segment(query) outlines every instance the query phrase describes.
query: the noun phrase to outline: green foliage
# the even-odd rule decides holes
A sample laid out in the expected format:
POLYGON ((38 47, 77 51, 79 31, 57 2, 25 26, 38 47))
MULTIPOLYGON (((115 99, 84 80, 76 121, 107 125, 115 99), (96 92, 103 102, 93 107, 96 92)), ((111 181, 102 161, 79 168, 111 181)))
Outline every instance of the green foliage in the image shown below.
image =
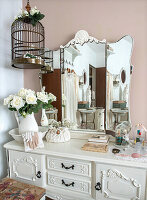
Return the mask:
MULTIPOLYGON (((21 116, 26 117, 27 114, 32 114, 34 111, 34 113, 38 113, 40 109, 43 109, 41 108, 46 109, 53 108, 52 104, 51 106, 52 101, 50 100, 49 99, 48 103, 45 103, 39 100, 37 100, 37 104, 29 104, 25 103, 25 105, 18 110, 21 115, 21 116)), ((15 108, 9 107, 9 110, 13 111, 17 111, 15 108)))
POLYGON ((18 18, 17 20, 24 21, 22 22, 33 24, 31 25, 36 26, 37 23, 45 17, 45 15, 40 13, 41 12, 37 13, 33 14, 35 15, 31 15, 29 12, 29 16, 23 16, 18 18))
POLYGON ((17 111, 16 108, 9 107, 9 110, 12 111, 17 111))
POLYGON ((34 13, 36 14, 32 15, 29 14, 28 18, 30 19, 30 23, 34 26, 36 25, 38 21, 42 20, 45 16, 46 15, 44 15, 39 12, 40 13, 34 13))
POLYGON ((37 57, 31 54, 27 53, 25 56, 32 58, 36 58, 37 57))

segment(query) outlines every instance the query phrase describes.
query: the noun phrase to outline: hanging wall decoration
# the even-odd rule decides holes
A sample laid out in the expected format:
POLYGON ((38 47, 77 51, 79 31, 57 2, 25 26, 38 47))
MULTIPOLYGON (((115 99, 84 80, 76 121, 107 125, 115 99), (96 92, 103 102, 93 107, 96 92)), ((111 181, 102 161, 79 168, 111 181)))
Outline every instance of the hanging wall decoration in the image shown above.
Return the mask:
POLYGON ((36 7, 32 8, 30 7, 29 0, 28 0, 26 8, 26 10, 22 10, 20 14, 16 17, 11 27, 12 50, 12 66, 17 68, 26 69, 32 69, 41 68, 46 66, 45 56, 45 37, 44 28, 42 24, 40 22, 44 17, 44 16, 36 7))

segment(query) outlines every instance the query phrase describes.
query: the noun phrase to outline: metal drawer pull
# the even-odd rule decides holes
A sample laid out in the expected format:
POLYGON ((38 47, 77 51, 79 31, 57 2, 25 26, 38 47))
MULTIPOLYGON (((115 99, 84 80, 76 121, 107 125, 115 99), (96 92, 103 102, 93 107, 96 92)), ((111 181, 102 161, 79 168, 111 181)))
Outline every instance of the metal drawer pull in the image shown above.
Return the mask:
POLYGON ((99 191, 100 189, 101 191, 101 184, 102 183, 98 182, 95 187, 95 189, 99 191))
POLYGON ((64 180, 62 178, 62 184, 66 186, 67 187, 72 186, 73 188, 75 183, 73 182, 69 184, 66 184, 64 180))
POLYGON ((69 169, 75 170, 74 169, 75 166, 73 165, 69 167, 66 167, 62 162, 61 164, 62 168, 64 168, 68 170, 69 169))
POLYGON ((38 177, 36 178, 41 178, 41 172, 39 170, 36 175, 38 177))

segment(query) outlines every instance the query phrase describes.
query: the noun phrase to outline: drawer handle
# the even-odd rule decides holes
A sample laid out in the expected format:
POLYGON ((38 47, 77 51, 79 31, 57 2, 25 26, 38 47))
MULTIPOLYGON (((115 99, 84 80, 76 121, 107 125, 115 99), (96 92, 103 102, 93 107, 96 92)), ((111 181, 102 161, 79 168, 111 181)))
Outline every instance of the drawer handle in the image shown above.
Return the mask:
POLYGON ((69 184, 66 184, 64 180, 62 178, 62 184, 66 186, 67 187, 72 186, 73 188, 75 183, 73 182, 69 184))
POLYGON ((99 191, 100 189, 101 191, 101 184, 102 183, 98 182, 95 187, 95 189, 99 191))
POLYGON ((75 170, 74 169, 75 166, 73 165, 69 167, 66 167, 62 162, 61 164, 62 168, 64 168, 68 170, 69 169, 75 170))
POLYGON ((41 178, 41 172, 39 170, 36 175, 38 177, 36 178, 41 178))

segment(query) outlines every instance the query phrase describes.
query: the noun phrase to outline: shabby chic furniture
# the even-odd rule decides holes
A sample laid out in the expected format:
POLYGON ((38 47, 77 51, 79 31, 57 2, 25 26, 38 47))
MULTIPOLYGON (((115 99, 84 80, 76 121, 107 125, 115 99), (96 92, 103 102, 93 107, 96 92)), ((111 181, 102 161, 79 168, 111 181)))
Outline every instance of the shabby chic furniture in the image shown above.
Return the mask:
POLYGON ((17 143, 16 141, 12 141, 4 145, 7 151, 8 165, 8 173, 11 178, 42 187, 46 189, 47 196, 56 200, 90 200, 147 200, 147 163, 134 161, 118 160, 111 151, 112 144, 109 146, 110 150, 106 153, 89 152, 81 150, 81 148, 88 140, 71 139, 71 142, 56 144, 44 142, 46 148, 35 150, 29 153, 24 152, 24 148, 22 144, 17 143))

